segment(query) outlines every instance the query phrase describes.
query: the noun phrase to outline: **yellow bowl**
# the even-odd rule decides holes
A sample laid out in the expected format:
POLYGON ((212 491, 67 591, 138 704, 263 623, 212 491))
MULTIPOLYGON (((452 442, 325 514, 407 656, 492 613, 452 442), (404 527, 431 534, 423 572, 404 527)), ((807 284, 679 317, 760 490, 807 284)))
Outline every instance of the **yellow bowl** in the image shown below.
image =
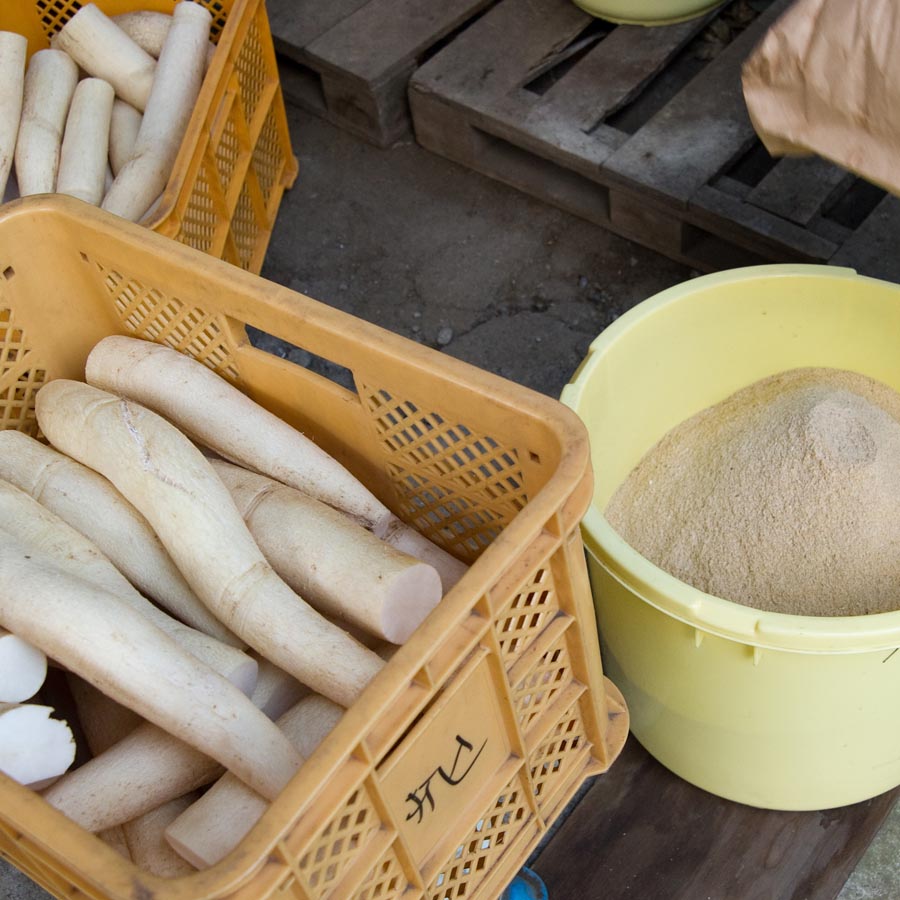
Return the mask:
POLYGON ((698 17, 722 4, 723 0, 646 0, 636 3, 631 0, 573 0, 579 7, 595 17, 622 24, 636 24, 650 26, 672 24, 698 17))
POLYGON ((858 276, 851 270, 821 266, 777 265, 734 270, 702 277, 663 292, 638 305, 599 336, 561 398, 588 424, 596 483, 593 502, 582 526, 605 657, 604 668, 627 698, 634 736, 662 763, 687 780, 715 794, 755 806, 782 809, 820 809, 862 801, 900 784, 900 671, 900 612, 857 617, 805 617, 763 612, 702 593, 656 567, 626 544, 606 521, 602 512, 613 492, 647 450, 673 426, 756 380, 794 367, 823 366, 854 370, 900 390, 900 286, 858 276))

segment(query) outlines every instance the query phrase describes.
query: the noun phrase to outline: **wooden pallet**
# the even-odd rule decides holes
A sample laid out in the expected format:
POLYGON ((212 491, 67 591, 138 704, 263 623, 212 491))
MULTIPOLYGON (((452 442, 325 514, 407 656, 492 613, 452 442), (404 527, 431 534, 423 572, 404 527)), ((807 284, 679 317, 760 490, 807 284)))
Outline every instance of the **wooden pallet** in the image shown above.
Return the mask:
POLYGON ((546 882, 551 898, 600 897, 616 900, 834 900, 895 803, 900 788, 865 802, 822 812, 780 812, 761 810, 724 800, 692 786, 665 770, 631 736, 625 749, 608 773, 597 779, 559 829, 530 864, 546 882))
POLYGON ((286 99, 383 148, 411 134, 411 120, 407 100, 407 84, 410 76, 420 62, 497 0, 349 0, 266 0, 276 51, 280 55, 282 85, 286 99))
POLYGON ((883 248, 896 248, 900 234, 900 201, 818 157, 773 160, 757 139, 746 110, 740 82, 741 63, 790 0, 749 0, 756 18, 740 30, 735 17, 749 7, 729 5, 703 18, 663 27, 614 26, 589 17, 569 0, 503 0, 417 71, 410 81, 410 100, 417 140, 429 149, 704 271, 770 261, 830 262, 853 266, 868 274, 900 281, 900 256, 883 248), (722 31, 731 41, 713 55, 722 31))

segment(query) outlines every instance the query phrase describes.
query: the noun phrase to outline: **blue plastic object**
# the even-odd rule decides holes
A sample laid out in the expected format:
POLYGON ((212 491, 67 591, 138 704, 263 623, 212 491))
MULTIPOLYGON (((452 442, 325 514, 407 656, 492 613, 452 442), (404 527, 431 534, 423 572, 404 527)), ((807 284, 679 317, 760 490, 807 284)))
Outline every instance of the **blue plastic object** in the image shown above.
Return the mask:
POLYGON ((523 867, 501 896, 500 900, 548 900, 548 891, 542 879, 531 869, 523 867))

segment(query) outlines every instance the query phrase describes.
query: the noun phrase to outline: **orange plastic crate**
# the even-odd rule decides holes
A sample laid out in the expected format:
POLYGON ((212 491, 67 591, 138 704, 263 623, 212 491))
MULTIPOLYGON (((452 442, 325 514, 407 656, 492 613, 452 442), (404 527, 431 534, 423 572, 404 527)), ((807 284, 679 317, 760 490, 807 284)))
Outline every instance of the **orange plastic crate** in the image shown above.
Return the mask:
POLYGON ((334 454, 400 516, 472 566, 468 572, 369 686, 238 848, 206 872, 166 881, 146 874, 46 804, 40 796, 0 776, 0 852, 59 898, 190 900, 465 898, 488 900, 499 894, 586 777, 606 771, 624 742, 629 720, 620 694, 603 675, 579 525, 591 499, 592 483, 587 434, 579 419, 559 403, 68 198, 49 196, 12 202, 0 217, 0 427, 37 433, 33 399, 42 384, 57 377, 82 378, 86 353, 104 335, 123 333, 163 342, 201 360, 334 454), (249 324, 351 370, 355 392, 250 345, 244 327, 249 324))
MULTIPOLYGON (((297 171, 264 0, 197 0, 213 14, 212 37, 217 47, 170 178, 157 210, 146 224, 152 230, 256 273, 260 271, 284 190, 293 185, 297 171)), ((4 0, 0 5, 0 29, 18 32, 29 38, 29 54, 49 46, 49 39, 85 4, 79 0, 4 0)), ((108 16, 145 8, 171 14, 177 0, 93 0, 108 16)))

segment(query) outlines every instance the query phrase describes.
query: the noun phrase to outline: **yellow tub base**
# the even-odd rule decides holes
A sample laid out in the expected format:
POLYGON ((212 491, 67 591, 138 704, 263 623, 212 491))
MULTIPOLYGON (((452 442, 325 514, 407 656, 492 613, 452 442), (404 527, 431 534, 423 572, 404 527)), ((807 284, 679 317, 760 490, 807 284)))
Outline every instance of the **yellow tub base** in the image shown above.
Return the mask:
POLYGON ((628 699, 633 734, 658 761, 689 782, 719 796, 756 807, 787 810, 827 809, 873 797, 900 784, 900 717, 893 715, 885 697, 900 697, 900 652, 888 660, 890 651, 834 656, 759 650, 742 643, 706 634, 639 602, 589 554, 588 560, 594 592, 603 599, 598 608, 605 671, 628 699))

